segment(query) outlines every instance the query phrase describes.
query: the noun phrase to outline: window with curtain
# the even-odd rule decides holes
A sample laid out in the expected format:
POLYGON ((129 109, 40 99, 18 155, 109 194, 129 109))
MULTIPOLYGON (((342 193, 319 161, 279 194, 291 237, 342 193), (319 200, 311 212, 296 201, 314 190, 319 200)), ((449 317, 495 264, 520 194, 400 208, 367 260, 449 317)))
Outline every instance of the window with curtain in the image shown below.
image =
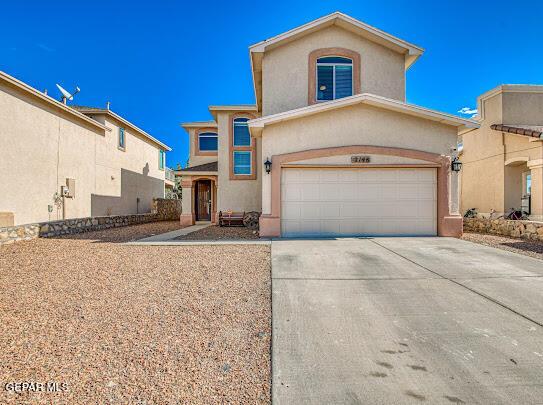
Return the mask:
POLYGON ((216 152, 218 149, 218 137, 217 133, 208 132, 198 133, 198 147, 200 151, 207 151, 216 152))
POLYGON ((251 175, 251 151, 233 151, 233 164, 234 166, 233 171, 235 175, 251 175))
POLYGON ((249 118, 235 118, 233 122, 233 146, 238 147, 251 146, 251 139, 249 131, 247 121, 248 123, 249 118))
POLYGON ((316 66, 317 81, 316 92, 316 101, 322 101, 333 100, 353 95, 353 61, 348 58, 333 56, 328 56, 317 59, 316 66))

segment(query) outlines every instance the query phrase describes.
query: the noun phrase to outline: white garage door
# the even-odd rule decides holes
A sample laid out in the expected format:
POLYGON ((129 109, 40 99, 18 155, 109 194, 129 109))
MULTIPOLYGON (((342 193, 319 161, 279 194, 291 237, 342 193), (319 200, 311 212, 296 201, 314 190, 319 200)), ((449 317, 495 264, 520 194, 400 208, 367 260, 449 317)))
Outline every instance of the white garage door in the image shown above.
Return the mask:
POLYGON ((337 169, 285 168, 282 170, 281 189, 281 232, 284 237, 307 236, 364 235, 437 235, 437 220, 436 169, 430 168, 376 169, 363 168, 357 169, 337 169))

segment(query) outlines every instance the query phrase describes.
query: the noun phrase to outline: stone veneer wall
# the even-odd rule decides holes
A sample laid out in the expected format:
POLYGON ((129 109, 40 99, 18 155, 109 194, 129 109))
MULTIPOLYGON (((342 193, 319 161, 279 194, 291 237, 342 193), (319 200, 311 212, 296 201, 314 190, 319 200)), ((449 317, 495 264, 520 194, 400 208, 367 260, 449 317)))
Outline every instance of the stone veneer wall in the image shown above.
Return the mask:
POLYGON ((474 232, 508 236, 526 239, 537 240, 543 241, 543 222, 527 221, 519 221, 500 219, 476 218, 464 218, 463 229, 467 232, 474 232))
POLYGON ((0 228, 0 245, 22 240, 28 240, 39 237, 54 237, 58 236, 85 232, 145 223, 157 221, 161 220, 156 213, 147 213, 145 214, 123 215, 78 218, 15 226, 11 227, 0 228))
POLYGON ((182 212, 182 200, 178 199, 172 199, 154 198, 152 205, 152 212, 158 215, 161 220, 179 220, 182 212))
POLYGON ((179 220, 181 212, 181 200, 157 198, 153 199, 152 212, 144 214, 121 215, 78 218, 14 226, 10 227, 0 227, 0 245, 22 240, 28 240, 40 237, 54 237, 58 236, 85 232, 145 223, 166 220, 179 220))

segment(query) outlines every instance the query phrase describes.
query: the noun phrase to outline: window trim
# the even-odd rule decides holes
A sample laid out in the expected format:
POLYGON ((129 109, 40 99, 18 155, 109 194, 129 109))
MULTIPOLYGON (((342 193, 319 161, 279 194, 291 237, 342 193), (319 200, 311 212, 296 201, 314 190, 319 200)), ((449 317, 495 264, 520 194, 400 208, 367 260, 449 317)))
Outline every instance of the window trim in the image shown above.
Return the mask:
POLYGON ((126 129, 123 127, 119 127, 118 130, 118 140, 117 145, 118 149, 122 151, 126 151, 126 129), (121 137, 121 131, 122 133, 123 141, 123 145, 121 145, 121 141, 120 143, 121 137))
POLYGON ((354 95, 354 60, 343 56, 335 55, 327 55, 326 57, 340 57, 345 58, 351 60, 351 63, 319 63, 318 60, 324 57, 320 57, 316 59, 315 74, 315 99, 316 103, 336 100, 336 66, 350 66, 351 68, 352 79, 351 82, 351 95, 354 95), (318 93, 319 89, 317 88, 318 80, 318 66, 329 66, 333 67, 332 74, 333 72, 332 83, 333 87, 332 98, 331 100, 322 100, 318 99, 318 93))
POLYGON ((217 156, 218 154, 219 142, 218 131, 217 127, 208 127, 204 128, 197 128, 194 134, 193 146, 194 156, 217 156), (200 151, 199 146, 199 137, 200 133, 204 133, 206 132, 217 133, 217 151, 200 151))
POLYGON ((333 100, 317 100, 316 97, 317 73, 317 59, 324 57, 344 57, 352 60, 353 88, 353 95, 360 94, 361 92, 361 59, 359 53, 345 48, 335 47, 323 48, 314 50, 309 54, 308 61, 308 105, 329 101, 333 100))
POLYGON ((233 134, 234 130, 234 120, 237 118, 244 118, 253 119, 257 117, 253 114, 244 112, 230 114, 229 121, 228 139, 229 153, 229 176, 230 180, 256 180, 257 176, 257 169, 256 162, 257 158, 256 149, 256 139, 250 136, 250 146, 234 146, 233 142, 234 138, 233 134), (247 175, 241 174, 234 174, 234 159, 233 161, 234 151, 247 151, 251 152, 251 174, 247 175))

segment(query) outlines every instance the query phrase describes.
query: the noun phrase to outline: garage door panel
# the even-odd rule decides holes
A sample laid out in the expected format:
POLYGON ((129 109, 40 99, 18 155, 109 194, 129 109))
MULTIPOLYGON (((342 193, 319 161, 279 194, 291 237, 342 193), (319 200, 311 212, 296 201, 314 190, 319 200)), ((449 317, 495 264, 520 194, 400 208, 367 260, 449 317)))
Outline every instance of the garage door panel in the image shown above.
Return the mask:
POLYGON ((294 183, 292 184, 288 183, 283 186, 282 191, 282 200, 285 201, 303 201, 300 188, 298 184, 294 183))
MULTIPOLYGON (((306 212, 307 208, 307 204, 299 202, 290 202, 283 205, 283 210, 282 215, 284 219, 293 220, 299 220, 302 214, 306 212)), ((319 210, 319 208, 317 205, 316 209, 319 210)))
POLYGON ((418 201, 414 200, 404 201, 402 204, 396 204, 396 214, 397 218, 418 218, 418 201))
POLYGON ((435 169, 433 170, 417 170, 419 184, 421 182, 427 183, 436 184, 436 180, 435 169))
POLYGON ((398 198, 398 184, 383 184, 381 187, 381 193, 377 195, 380 200, 397 200, 398 198))
POLYGON ((347 170, 343 171, 339 171, 338 181, 341 183, 357 183, 358 181, 358 177, 357 170, 347 170))
POLYGON ((339 184, 335 183, 324 183, 319 185, 319 201, 341 201, 340 188, 339 184))
POLYGON ((379 173, 380 181, 384 183, 398 183, 399 179, 398 170, 382 169, 384 170, 374 170, 379 173))
POLYGON ((305 220, 315 219, 319 220, 322 216, 321 212, 322 208, 322 206, 320 202, 308 202, 304 204, 304 208, 301 212, 300 219, 305 220))
POLYGON ((320 200, 320 189, 319 184, 313 183, 301 183, 297 185, 300 191, 300 199, 303 201, 316 201, 320 200))
POLYGON ((379 184, 382 182, 381 175, 378 170, 356 170, 357 175, 358 179, 358 183, 364 183, 368 184, 375 183, 379 184))
POLYGON ((435 200, 436 196, 436 185, 434 184, 419 184, 417 189, 418 193, 419 199, 428 200, 435 200))
POLYGON ((437 185, 435 169, 304 169, 284 168, 282 178, 282 215, 281 226, 283 236, 328 236, 351 235, 435 235, 437 227, 437 185))
POLYGON ((323 183, 337 183, 339 180, 339 171, 335 170, 319 170, 320 176, 320 181, 323 183))
POLYGON ((341 204, 338 202, 333 201, 329 202, 326 202, 322 203, 321 217, 326 220, 331 219, 336 219, 336 220, 340 218, 340 210, 341 204))
POLYGON ((425 218, 436 218, 437 214, 437 209, 435 201, 431 200, 426 200, 424 201, 418 201, 417 210, 417 217, 422 219, 425 218))

